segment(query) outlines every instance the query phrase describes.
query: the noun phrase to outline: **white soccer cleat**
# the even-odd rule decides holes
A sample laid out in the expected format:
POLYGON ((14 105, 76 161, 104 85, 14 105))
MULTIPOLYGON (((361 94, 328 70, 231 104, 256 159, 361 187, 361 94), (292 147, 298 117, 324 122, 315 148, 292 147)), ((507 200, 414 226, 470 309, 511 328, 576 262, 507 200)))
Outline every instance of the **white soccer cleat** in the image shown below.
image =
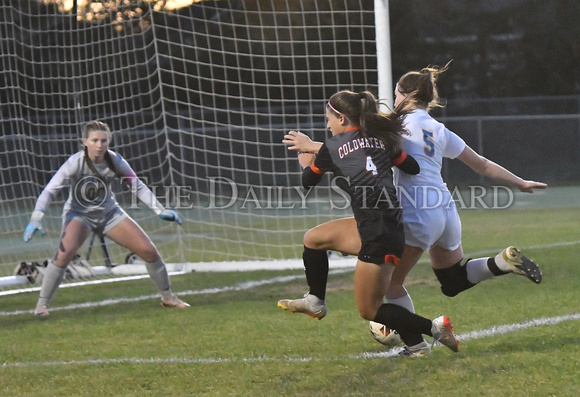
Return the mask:
POLYGON ((496 264, 500 270, 520 275, 525 277, 537 284, 541 283, 542 279, 542 273, 537 265, 522 254, 516 247, 510 246, 503 250, 503 251, 496 255, 495 260, 496 264))
POLYGON ((434 342, 439 341, 443 345, 455 352, 459 352, 459 342, 456 337, 453 331, 452 326, 450 319, 446 316, 440 316, 432 321, 432 331, 434 342))
POLYGON ((400 336, 396 330, 389 329, 386 325, 372 321, 369 321, 369 327, 371 335, 375 340, 382 344, 386 346, 395 346, 401 344, 402 340, 400 336))
POLYGON ((168 299, 163 299, 162 297, 161 304, 163 307, 174 308, 181 308, 179 309, 189 308, 190 306, 189 304, 183 301, 176 296, 174 295, 170 295, 172 296, 168 299))
POLYGON ((424 341, 414 346, 406 346, 400 351, 398 353, 399 356, 404 357, 417 358, 426 357, 430 355, 430 348, 428 344, 424 341))
POLYGON ((293 313, 303 313, 308 315, 315 319, 321 319, 326 316, 327 310, 325 302, 314 295, 307 294, 303 297, 305 298, 290 300, 292 299, 284 299, 278 301, 277 305, 285 310, 289 310, 293 313))

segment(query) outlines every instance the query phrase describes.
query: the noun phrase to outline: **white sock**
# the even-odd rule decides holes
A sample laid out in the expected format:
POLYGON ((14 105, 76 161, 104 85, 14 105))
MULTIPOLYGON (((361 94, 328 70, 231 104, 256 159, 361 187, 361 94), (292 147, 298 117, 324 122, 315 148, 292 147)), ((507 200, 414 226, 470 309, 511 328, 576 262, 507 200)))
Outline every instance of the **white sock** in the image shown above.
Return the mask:
POLYGON ((164 300, 169 299, 172 295, 171 286, 167 270, 165 264, 162 259, 160 259, 154 262, 146 262, 145 265, 149 275, 151 279, 157 288, 161 295, 164 300))
POLYGON ((62 268, 55 265, 51 259, 48 264, 44 272, 43 278, 40 291, 38 303, 41 304, 49 305, 54 295, 62 281, 66 272, 66 268, 62 268))
POLYGON ((507 254, 506 250, 502 251, 495 256, 494 261, 498 269, 502 272, 510 273, 511 271, 512 266, 507 262, 507 257, 506 259, 507 254))
POLYGON ((425 349, 430 350, 428 345, 424 339, 422 342, 413 346, 407 346, 407 349, 412 353, 414 353, 425 349))
POLYGON ((469 282, 476 284, 480 282, 494 277, 494 274, 490 270, 487 264, 489 258, 485 258, 471 259, 466 264, 467 277, 469 282))
POLYGON ((394 304, 402 307, 405 308, 412 313, 415 313, 415 310, 413 302, 409 294, 407 293, 403 296, 398 298, 392 299, 387 299, 387 303, 394 304))

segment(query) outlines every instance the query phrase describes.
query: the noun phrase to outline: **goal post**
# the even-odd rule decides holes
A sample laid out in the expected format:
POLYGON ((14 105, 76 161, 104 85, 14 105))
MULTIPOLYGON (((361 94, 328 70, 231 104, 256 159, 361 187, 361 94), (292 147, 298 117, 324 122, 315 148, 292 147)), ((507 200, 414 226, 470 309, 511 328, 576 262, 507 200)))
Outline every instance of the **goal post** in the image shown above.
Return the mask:
MULTIPOLYGON (((77 16, 68 10, 38 2, 9 1, 0 3, 0 46, 1 122, 0 151, 2 159, 0 186, 0 278, 13 276, 14 268, 21 262, 41 261, 54 255, 60 233, 62 207, 68 192, 62 191, 45 214, 45 237, 37 235, 26 245, 21 238, 39 193, 65 160, 81 148, 81 125, 96 118, 109 124, 114 134, 112 148, 123 156, 164 205, 177 209, 184 221, 182 228, 161 220, 120 185, 114 187, 119 204, 147 231, 167 263, 243 261, 268 261, 301 257, 303 233, 317 224, 351 214, 347 204, 329 176, 323 180, 322 186, 307 192, 300 187, 300 168, 296 158, 281 142, 286 131, 299 130, 318 140, 326 139, 324 105, 332 94, 340 89, 368 90, 390 99, 393 90, 384 84, 384 72, 390 73, 390 57, 377 59, 377 53, 386 54, 384 35, 388 33, 388 1, 355 0, 250 1, 234 0, 230 1, 202 1, 176 10, 159 10, 140 1, 114 9, 88 7, 87 2, 78 1, 77 16), (383 8, 376 14, 386 19, 375 24, 375 7, 383 8)), ((108 241, 112 263, 124 263, 128 251, 108 241)), ((90 265, 104 265, 101 249, 92 248, 90 265)), ((89 240, 78 253, 85 256, 89 240)))
POLYGON ((394 108, 394 99, 393 94, 394 92, 391 59, 391 45, 389 7, 389 0, 374 0, 375 14, 376 36, 377 60, 378 90, 378 94, 390 110, 394 108))

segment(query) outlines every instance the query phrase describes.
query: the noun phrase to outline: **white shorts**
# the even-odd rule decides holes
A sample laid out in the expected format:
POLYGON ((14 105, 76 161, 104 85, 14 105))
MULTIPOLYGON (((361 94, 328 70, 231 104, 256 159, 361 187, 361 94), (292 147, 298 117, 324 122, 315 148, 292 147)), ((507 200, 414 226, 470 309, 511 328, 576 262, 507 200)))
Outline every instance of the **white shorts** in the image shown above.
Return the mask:
POLYGON ((438 246, 451 251, 457 249, 461 244, 461 221, 454 202, 452 200, 448 205, 434 208, 422 209, 411 208, 403 209, 403 220, 405 232, 405 244, 411 246, 420 248, 426 251, 433 246, 438 246))
POLYGON ((119 207, 117 207, 102 217, 94 218, 73 210, 65 211, 63 214, 63 230, 70 221, 76 220, 82 223, 92 231, 101 234, 105 234, 119 224, 124 219, 128 217, 125 211, 119 207))

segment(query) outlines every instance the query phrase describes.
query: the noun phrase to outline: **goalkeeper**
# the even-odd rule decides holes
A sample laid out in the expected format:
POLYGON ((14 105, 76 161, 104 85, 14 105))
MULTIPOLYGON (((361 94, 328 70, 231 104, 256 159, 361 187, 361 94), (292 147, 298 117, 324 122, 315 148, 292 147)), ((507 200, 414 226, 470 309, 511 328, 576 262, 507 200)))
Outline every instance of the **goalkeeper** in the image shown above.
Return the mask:
POLYGON ((43 236, 42 219, 46 210, 58 192, 64 188, 69 188, 69 196, 64 206, 62 231, 56 254, 53 260, 49 261, 44 274, 39 297, 34 313, 38 316, 47 316, 50 303, 64 276, 66 268, 91 232, 104 235, 137 255, 144 260, 150 277, 160 293, 162 306, 167 307, 188 308, 189 304, 185 303, 173 294, 166 267, 157 249, 144 231, 118 204, 111 189, 111 184, 115 178, 128 185, 136 196, 164 220, 171 221, 181 224, 181 219, 177 211, 165 209, 147 186, 141 182, 127 162, 118 154, 108 149, 113 136, 108 125, 99 121, 90 121, 83 128, 83 137, 84 149, 68 158, 52 178, 39 196, 29 224, 24 233, 24 241, 29 242, 37 231, 43 236))

